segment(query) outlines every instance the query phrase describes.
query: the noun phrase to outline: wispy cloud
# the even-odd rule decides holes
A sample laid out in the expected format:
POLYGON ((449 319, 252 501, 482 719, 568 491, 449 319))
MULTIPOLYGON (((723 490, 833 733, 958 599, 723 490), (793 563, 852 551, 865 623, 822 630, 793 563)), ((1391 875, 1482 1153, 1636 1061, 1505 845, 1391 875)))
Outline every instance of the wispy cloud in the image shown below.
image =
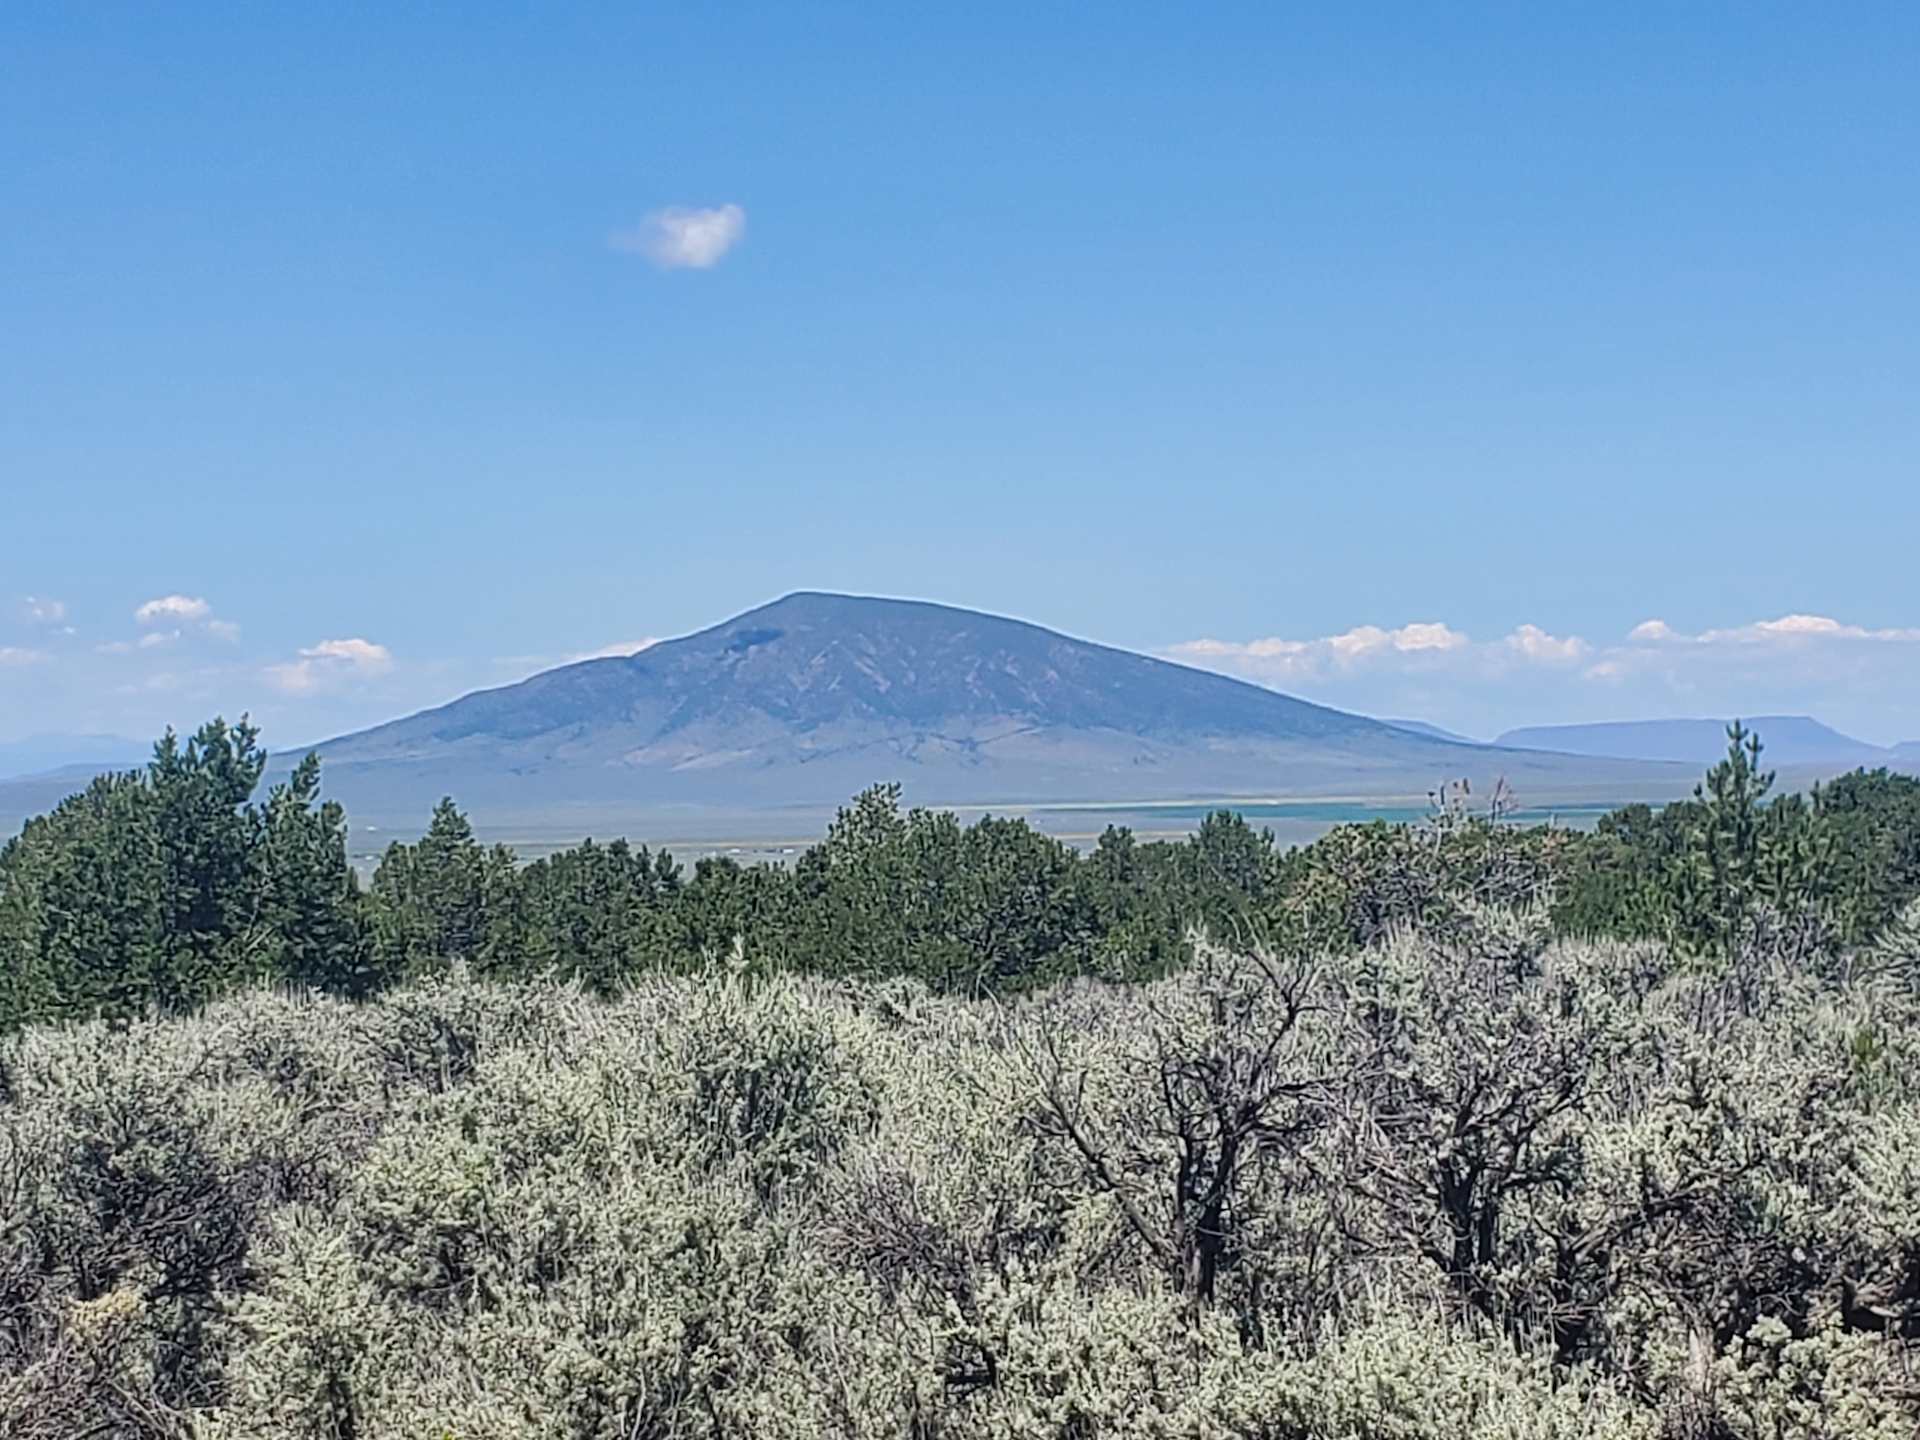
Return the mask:
POLYGON ((134 618, 139 625, 147 625, 174 622, 196 622, 208 619, 212 614, 212 607, 205 599, 177 594, 171 594, 144 602, 135 609, 134 618))
POLYGON ((1851 671, 1870 674, 1882 671, 1891 655, 1916 651, 1908 665, 1920 662, 1920 627, 1872 627, 1815 614, 1793 613, 1769 619, 1687 633, 1656 617, 1634 626, 1623 642, 1598 654, 1586 672, 1592 679, 1616 682, 1632 676, 1664 675, 1674 677, 1717 672, 1813 682, 1851 671))
POLYGON ((1421 621, 1390 629, 1365 624, 1335 635, 1309 639, 1267 637, 1245 642, 1202 639, 1176 644, 1164 653, 1170 658, 1263 681, 1299 680, 1387 660, 1413 658, 1424 659, 1464 650, 1472 643, 1467 635, 1438 621, 1421 621))
POLYGON ((1520 723, 1593 718, 1596 713, 1647 718, 1672 713, 1754 713, 1773 709, 1818 713, 1842 721, 1868 696, 1877 710, 1903 703, 1920 711, 1920 627, 1869 625, 1817 614, 1793 613, 1744 623, 1686 630, 1660 618, 1648 618, 1614 641, 1596 641, 1523 622, 1498 639, 1478 639, 1438 620, 1386 628, 1371 625, 1317 638, 1268 637, 1246 641, 1196 640, 1173 646, 1164 656, 1367 713, 1416 715, 1492 732, 1520 723))
POLYGON ((1718 646, 1859 641, 1898 644, 1920 643, 1920 627, 1872 628, 1819 615, 1795 613, 1733 627, 1708 629, 1691 635, 1676 630, 1660 619, 1651 619, 1636 626, 1629 634, 1629 641, 1718 646))
POLYGON ((47 658, 44 652, 24 647, 0 646, 0 666, 23 666, 41 662, 47 658))
POLYGON ((60 600, 29 595, 24 598, 23 609, 28 620, 39 625, 56 626, 64 624, 68 615, 68 606, 60 600))
POLYGON ((208 636, 227 643, 237 643, 241 634, 241 625, 228 619, 216 618, 212 604, 204 598, 170 593, 147 601, 135 608, 134 619, 144 632, 137 641, 119 641, 100 644, 94 648, 101 654, 125 654, 136 650, 160 648, 178 643, 190 633, 208 636))
POLYGON ((731 203, 709 208, 668 207, 648 214, 636 228, 615 233, 609 240, 614 250, 641 254, 661 269, 708 269, 718 263, 744 236, 747 214, 741 205, 731 203))
POLYGON ((268 681, 284 692, 293 695, 309 695, 345 682, 381 675, 393 669, 393 655, 384 645, 356 637, 324 640, 299 651, 299 659, 267 667, 268 681))

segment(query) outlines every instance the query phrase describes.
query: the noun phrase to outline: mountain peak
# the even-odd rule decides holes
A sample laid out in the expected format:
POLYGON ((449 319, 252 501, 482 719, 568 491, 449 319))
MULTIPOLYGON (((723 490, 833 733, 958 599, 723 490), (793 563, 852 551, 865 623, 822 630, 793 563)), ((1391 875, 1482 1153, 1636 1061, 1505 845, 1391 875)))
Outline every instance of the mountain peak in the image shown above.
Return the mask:
POLYGON ((1043 627, 1017 619, 928 600, 816 590, 796 590, 688 637, 778 623, 811 626, 843 626, 853 631, 886 626, 974 626, 1005 627, 1038 635, 1056 635, 1043 627))
MULTIPOLYGON (((1395 728, 1220 675, 1062 635, 1028 622, 927 601, 798 590, 708 628, 621 658, 585 660, 320 746, 335 793, 362 777, 391 797, 403 779, 429 793, 485 796, 511 791, 542 811, 557 803, 729 806, 830 805, 879 780, 903 779, 919 803, 992 803, 1296 793, 1425 794, 1437 781, 1469 773, 1490 779, 1495 752, 1395 728)), ((1565 771, 1561 761, 1509 755, 1511 775, 1565 771)))

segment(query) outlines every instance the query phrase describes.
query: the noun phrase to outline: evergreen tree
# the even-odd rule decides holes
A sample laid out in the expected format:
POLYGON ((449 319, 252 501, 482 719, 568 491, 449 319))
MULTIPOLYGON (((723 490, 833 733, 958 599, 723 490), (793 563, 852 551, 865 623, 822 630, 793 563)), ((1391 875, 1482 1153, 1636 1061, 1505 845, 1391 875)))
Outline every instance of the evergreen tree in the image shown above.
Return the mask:
POLYGON ((348 859, 346 818, 338 802, 317 803, 321 770, 317 756, 309 754, 286 781, 272 790, 266 805, 260 845, 261 920, 267 935, 267 971, 293 984, 356 998, 373 993, 379 979, 363 940, 359 912, 359 886, 348 859))
POLYGON ((154 797, 141 774, 102 776, 46 816, 31 821, 0 855, 0 1026, 71 1017, 135 1018, 155 1008, 171 956, 160 830, 154 797))
POLYGON ((264 773, 267 758, 256 729, 244 716, 236 726, 212 719, 183 745, 170 729, 157 745, 147 775, 155 809, 161 868, 160 880, 166 953, 151 977, 152 1000, 163 1010, 185 1009, 197 1004, 240 977, 265 972, 265 941, 257 860, 263 818, 248 802, 264 773))
POLYGON ((1810 810, 1796 797, 1769 802, 1776 774, 1761 767, 1762 740, 1736 720, 1728 729, 1728 754, 1695 789, 1683 855, 1666 876, 1670 937, 1685 952, 1704 957, 1728 957, 1751 929, 1762 907, 1817 906, 1821 843, 1810 822, 1810 810))
POLYGON ((383 982, 442 969, 457 960, 484 970, 508 965, 516 930, 518 880, 511 853, 502 847, 486 850, 476 840, 470 823, 449 797, 435 807, 426 835, 413 846, 395 842, 387 851, 375 873, 370 894, 373 961, 383 982))

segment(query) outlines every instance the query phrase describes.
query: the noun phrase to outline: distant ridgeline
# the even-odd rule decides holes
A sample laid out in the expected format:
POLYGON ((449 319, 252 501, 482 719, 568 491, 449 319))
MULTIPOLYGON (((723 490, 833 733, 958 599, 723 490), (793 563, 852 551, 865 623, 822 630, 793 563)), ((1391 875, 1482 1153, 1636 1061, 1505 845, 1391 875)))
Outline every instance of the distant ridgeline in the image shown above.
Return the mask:
POLYGON ((1281 784, 1290 797, 1419 796, 1443 775, 1484 787, 1502 775, 1537 803, 1679 799, 1703 767, 1478 745, 1382 723, 1212 672, 1075 638, 1024 621, 919 601, 801 592, 634 654, 571 663, 321 744, 329 795, 344 800, 360 825, 409 826, 447 794, 488 818, 543 829, 555 815, 598 816, 588 828, 635 834, 650 816, 808 810, 824 815, 879 777, 900 780, 919 801, 972 808, 978 802, 1126 804, 1245 794, 1247 785, 1281 784))
POLYGON ((1706 956, 1727 953, 1762 915, 1799 926, 1813 944, 1837 948, 1870 941, 1920 889, 1920 781, 1879 771, 1850 773, 1805 795, 1772 796, 1758 738, 1733 729, 1728 753, 1687 802, 1614 811, 1589 834, 1506 823, 1445 794, 1424 825, 1353 824, 1289 851, 1229 811, 1212 814, 1188 840, 1143 842, 1114 827, 1085 855, 1013 818, 963 825, 949 812, 901 809, 897 785, 862 792, 791 868, 703 858, 689 870, 648 847, 590 841, 521 866, 505 847, 484 848, 451 800, 440 803, 422 840, 390 845, 365 889, 349 866, 345 812, 319 800, 319 762, 311 756, 260 798, 266 755, 252 726, 214 720, 185 742, 168 733, 144 771, 98 778, 0 849, 0 1015, 6 1023, 182 1011, 245 984, 268 980, 355 998, 462 963, 486 977, 558 975, 608 993, 636 974, 725 963, 856 976, 911 976, 944 991, 1019 991, 1075 975, 1128 981, 1160 976, 1184 962, 1194 928, 1297 950, 1349 950, 1408 920, 1437 925, 1477 907, 1546 905, 1562 933, 1652 937, 1706 956))

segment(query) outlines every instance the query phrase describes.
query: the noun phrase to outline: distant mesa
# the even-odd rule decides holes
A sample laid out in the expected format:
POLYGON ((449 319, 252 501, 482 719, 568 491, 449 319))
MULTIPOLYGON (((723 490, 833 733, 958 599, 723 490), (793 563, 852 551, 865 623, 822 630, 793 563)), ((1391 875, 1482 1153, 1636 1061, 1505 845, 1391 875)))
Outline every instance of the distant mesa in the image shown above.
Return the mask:
MULTIPOLYGON (((1528 727, 1505 732, 1494 743, 1505 747, 1600 758, 1677 762, 1695 766, 1710 765, 1726 753, 1728 719, 1688 718, 1640 721, 1528 727)), ((1745 726, 1761 735, 1765 763, 1775 766, 1848 767, 1889 765, 1897 759, 1896 751, 1852 738, 1808 716, 1764 715, 1745 718, 1745 726)))

